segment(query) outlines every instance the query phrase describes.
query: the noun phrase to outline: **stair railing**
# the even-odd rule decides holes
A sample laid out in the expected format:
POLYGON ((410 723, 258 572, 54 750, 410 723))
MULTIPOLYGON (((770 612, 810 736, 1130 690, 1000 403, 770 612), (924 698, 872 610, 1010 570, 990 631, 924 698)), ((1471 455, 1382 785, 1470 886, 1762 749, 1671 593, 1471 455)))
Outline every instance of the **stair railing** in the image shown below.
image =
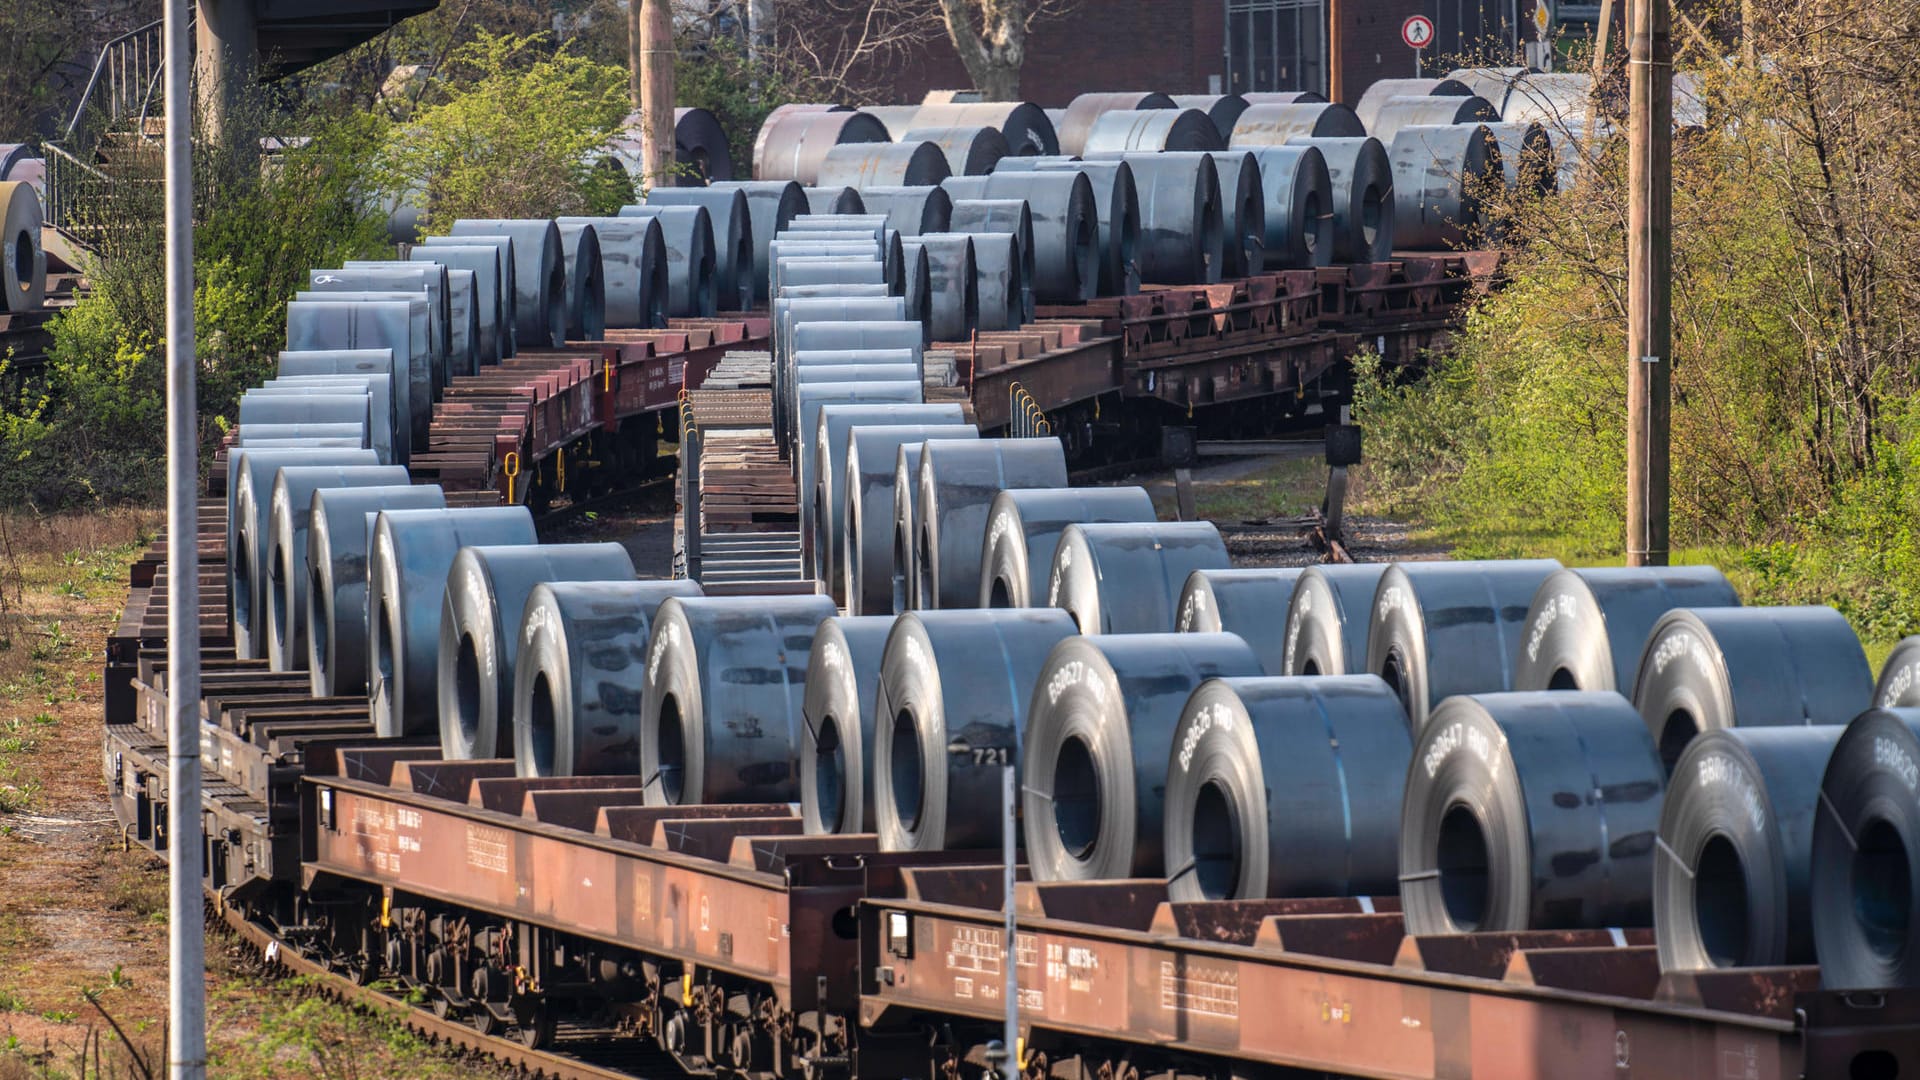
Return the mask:
POLYGON ((63 141, 70 143, 80 134, 90 108, 97 107, 104 110, 107 127, 117 126, 121 121, 145 113, 164 64, 163 22, 154 21, 112 39, 104 45, 63 137, 63 141))

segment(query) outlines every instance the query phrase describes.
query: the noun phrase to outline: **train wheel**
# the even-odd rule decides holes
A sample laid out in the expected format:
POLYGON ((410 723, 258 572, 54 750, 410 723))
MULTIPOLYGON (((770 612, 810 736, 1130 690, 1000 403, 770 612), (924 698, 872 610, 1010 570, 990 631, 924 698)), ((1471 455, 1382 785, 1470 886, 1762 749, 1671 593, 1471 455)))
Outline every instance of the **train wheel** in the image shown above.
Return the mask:
POLYGON ((543 1049, 552 1043, 557 1023, 545 1002, 528 999, 513 1006, 516 1025, 515 1038, 528 1049, 543 1049))
POLYGON ((494 1013, 490 1004, 484 1001, 473 1001, 468 1016, 469 1023, 480 1035, 492 1036, 499 1035, 507 1025, 494 1013))

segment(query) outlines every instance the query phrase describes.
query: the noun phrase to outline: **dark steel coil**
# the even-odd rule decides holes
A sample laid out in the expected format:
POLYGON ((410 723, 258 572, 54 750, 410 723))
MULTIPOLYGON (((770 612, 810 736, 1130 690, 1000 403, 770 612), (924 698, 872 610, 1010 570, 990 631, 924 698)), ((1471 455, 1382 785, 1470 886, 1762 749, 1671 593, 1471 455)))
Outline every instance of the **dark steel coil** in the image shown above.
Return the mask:
POLYGON ((310 502, 306 560, 309 577, 306 593, 307 626, 305 635, 311 690, 314 697, 343 697, 366 693, 367 571, 372 518, 384 509, 444 509, 446 497, 436 484, 352 489, 316 489, 310 502))
POLYGON ((1412 752, 1399 700, 1374 676, 1213 678, 1200 684, 1188 698, 1174 732, 1167 766, 1163 837, 1170 900, 1179 901, 1297 897, 1392 895, 1398 893, 1400 800, 1412 752))
MULTIPOLYGON (((819 414, 822 408, 832 405, 916 405, 924 402, 924 384, 918 379, 907 378, 889 382, 862 379, 854 381, 809 383, 796 387, 795 436, 789 452, 795 457, 800 484, 815 483, 811 451, 815 440, 802 433, 811 431, 817 432, 819 414)), ((799 518, 803 564, 811 556, 813 523, 812 516, 812 499, 804 499, 799 518)))
POLYGON ((1502 183, 1498 146, 1485 125, 1402 126, 1389 145, 1395 195, 1395 243, 1407 250, 1442 250, 1473 242, 1483 228, 1486 184, 1502 183))
POLYGON ((1720 571, 1708 566, 1680 567, 1579 568, 1556 571, 1544 581, 1531 602, 1526 619, 1526 634, 1516 661, 1514 690, 1555 690, 1632 691, 1641 652, 1656 622, 1673 608, 1737 607, 1740 599, 1720 571))
POLYGON ((806 186, 818 185, 821 168, 829 152, 838 145, 890 143, 892 137, 880 121, 863 112, 790 112, 783 115, 776 110, 762 125, 754 150, 754 176, 760 180, 794 180, 806 186))
MULTIPOLYGON (((438 386, 444 386, 450 370, 452 324, 451 287, 446 267, 439 263, 351 263, 342 268, 309 270, 309 290, 315 294, 350 293, 364 297, 378 292, 423 293, 427 296, 429 345, 433 355, 438 386)), ((307 299, 328 300, 327 295, 312 295, 307 299)))
POLYGON ((887 215, 889 227, 908 237, 916 237, 924 234, 947 231, 951 212, 951 200, 943 188, 936 184, 918 187, 874 186, 862 190, 863 202, 868 211, 887 215))
POLYGON ((1063 445, 1053 438, 1003 438, 961 442, 936 442, 925 445, 915 480, 914 559, 918 577, 918 608, 972 608, 978 604, 981 555, 992 501, 1000 491, 1019 488, 1060 488, 1068 486, 1063 445))
MULTIPOLYGON (((1354 107, 1354 112, 1369 133, 1373 128, 1378 111, 1392 98, 1404 96, 1473 97, 1474 90, 1465 83, 1449 78, 1415 78, 1411 79, 1378 79, 1368 87, 1354 107)), ((1383 143, 1391 143, 1383 138, 1383 143)))
POLYGON ((1173 629, 1178 632, 1232 632, 1242 637, 1260 660, 1264 671, 1271 676, 1285 675, 1286 622, 1283 615, 1290 606, 1298 579, 1305 572, 1304 568, 1264 567, 1239 569, 1203 569, 1190 572, 1180 592, 1173 629))
POLYGON ((1415 736, 1424 730, 1430 711, 1449 696, 1513 690, 1516 657, 1525 638, 1527 608, 1539 587, 1561 564, 1551 559, 1460 562, 1416 562, 1395 564, 1382 575, 1372 603, 1366 646, 1366 671, 1382 676, 1400 696, 1415 736))
MULTIPOLYGON (((1020 286, 1008 285, 1009 295, 1019 295, 1021 310, 1015 326, 1032 318, 1032 284, 1036 275, 1035 235, 1031 210, 1024 198, 956 197, 953 202, 949 231, 979 236, 1010 232, 1016 240, 1020 286)), ((976 239, 976 264, 980 261, 980 242, 976 239)), ((982 300, 987 298, 987 283, 982 282, 982 300)), ((986 182, 989 177, 974 178, 986 182)))
POLYGON ((440 610, 450 568, 460 548, 481 545, 531 545, 537 543, 531 515, 524 506, 474 508, 383 510, 373 521, 367 559, 367 673, 370 708, 377 733, 383 738, 436 733, 437 679, 440 610))
POLYGON ((1141 229, 1140 206, 1131 168, 1125 161, 1078 162, 1065 159, 1047 159, 1038 167, 1043 171, 1070 169, 1086 177, 1093 189, 1099 221, 1100 267, 1099 294, 1104 295, 1133 295, 1139 291, 1140 269, 1137 254, 1141 229))
POLYGON ((675 109, 674 131, 675 135, 676 162, 687 170, 675 180, 681 186, 693 186, 714 181, 728 181, 734 178, 735 172, 730 148, 724 131, 718 119, 707 109, 695 107, 680 107, 675 109))
POLYGON ((828 213, 814 212, 796 217, 790 227, 795 234, 803 234, 811 232, 845 232, 870 234, 876 243, 883 242, 889 227, 887 216, 883 213, 869 213, 862 211, 849 213, 828 213))
POLYGON ((1070 524, 1098 522, 1152 522, 1156 516, 1151 497, 1140 487, 1033 488, 1001 491, 994 496, 989 508, 981 554, 978 606, 985 608, 1019 608, 1045 606, 1049 574, 1062 531, 1070 524))
POLYGON ((1007 154, 1020 156, 1051 155, 1059 153, 1059 141, 1053 124, 1044 110, 1030 102, 953 102, 942 104, 926 104, 915 108, 913 125, 928 127, 953 127, 989 125, 998 129, 1008 147, 1007 154))
POLYGON ((1052 649, 1034 686, 1021 748, 1022 812, 1027 861, 1033 879, 1040 881, 1165 877, 1164 844, 1167 767, 1181 715, 1192 692, 1210 678, 1260 676, 1259 662, 1235 634, 1168 634, 1070 636, 1052 649))
POLYGON ((394 353, 396 372, 404 371, 408 385, 406 392, 412 422, 405 441, 411 446, 425 446, 434 393, 431 353, 427 346, 424 298, 409 301, 355 302, 338 301, 316 302, 291 301, 287 306, 287 351, 388 349, 394 353))
POLYGON ((1048 574, 1046 604, 1068 610, 1085 635, 1174 632, 1184 583, 1193 571, 1227 569, 1232 564, 1216 528, 1211 522, 1145 522, 1069 524, 1062 530, 1048 574))
POLYGON ((514 678, 527 602, 537 584, 560 581, 630 582, 636 573, 626 549, 617 542, 464 547, 454 556, 445 584, 439 623, 437 663, 438 732, 443 759, 493 759, 513 756, 513 703, 514 678))
POLYGON ((1395 208, 1392 165, 1383 146, 1376 138, 1356 138, 1323 138, 1291 140, 1290 146, 1308 146, 1320 152, 1327 171, 1332 199, 1332 261, 1342 263, 1384 262, 1392 257, 1395 208))
POLYGON ((1533 692, 1454 696, 1438 707, 1414 744, 1404 794, 1399 840, 1400 892, 1409 935, 1647 926, 1651 918, 1656 834, 1660 827, 1664 771, 1644 727, 1625 698, 1610 692, 1533 692))
MULTIPOLYGON (((923 354, 920 339, 925 327, 898 316, 886 321, 877 316, 867 316, 863 322, 850 321, 861 317, 856 307, 843 321, 824 319, 790 320, 788 366, 792 365, 792 356, 801 352, 863 352, 873 350, 910 350, 915 356, 914 364, 918 365, 923 354)), ((782 378, 780 387, 784 392, 785 416, 776 420, 783 448, 790 448, 809 439, 812 417, 801 412, 795 388, 782 378)), ((904 300, 888 296, 900 310, 904 311, 904 300)))
POLYGON ((477 290, 477 276, 473 271, 445 266, 452 300, 452 318, 450 340, 450 372, 455 375, 472 375, 477 373, 481 365, 480 348, 480 326, 481 312, 477 290))
POLYGON ((737 181, 713 185, 720 190, 736 190, 746 194, 750 232, 754 244, 753 276, 756 303, 768 300, 767 287, 771 268, 768 256, 769 246, 777 234, 787 228, 792 219, 808 211, 809 205, 803 186, 793 181, 762 180, 758 181, 737 181))
MULTIPOLYGON (((1223 274, 1232 277, 1242 277, 1261 271, 1266 261, 1264 250, 1268 238, 1267 203, 1260 166, 1253 154, 1243 150, 1213 152, 1217 176, 1220 182, 1223 221, 1229 235, 1223 246, 1223 274)), ((1324 219, 1324 207, 1322 213, 1308 220, 1324 219)))
MULTIPOLYGON (((1101 265, 1100 214, 1091 181, 1080 171, 1037 170, 1017 173, 998 173, 961 184, 968 193, 963 199, 996 202, 1022 200, 1027 206, 1024 234, 1032 239, 1031 279, 1036 300, 1052 304, 1083 304, 1098 294, 1101 265)), ((950 223, 953 232, 994 231, 975 227, 979 222, 969 222, 968 227, 950 223)))
POLYGON ((1239 94, 1230 93, 1215 95, 1172 95, 1175 108, 1199 111, 1207 115, 1214 126, 1221 144, 1226 145, 1239 117, 1249 106, 1247 99, 1239 94))
POLYGON ((711 218, 704 207, 660 205, 629 205, 620 210, 619 217, 656 220, 660 227, 666 255, 668 286, 666 309, 669 316, 707 318, 716 313, 718 300, 718 257, 711 218))
POLYGON ((1207 114, 1198 110, 1173 108, 1132 111, 1111 111, 1104 113, 1095 121, 1080 152, 1085 157, 1167 151, 1210 151, 1224 148, 1225 143, 1207 114))
POLYGON ((926 328, 928 340, 953 342, 967 340, 972 331, 980 325, 980 301, 978 287, 978 271, 972 237, 965 234, 924 234, 918 243, 926 255, 931 293, 930 318, 926 328))
POLYGON ((308 570, 309 529, 316 491, 407 485, 410 477, 402 466, 343 466, 303 465, 280 468, 272 483, 266 539, 260 553, 262 607, 267 656, 271 670, 279 672, 304 670, 308 663, 306 607, 313 577, 308 570))
POLYGON ((256 429, 264 425, 338 423, 359 424, 366 448, 373 450, 383 465, 400 462, 399 444, 405 437, 393 428, 391 382, 377 376, 335 376, 291 376, 249 390, 241 397, 239 426, 256 429))
POLYGON ((514 280, 517 291, 515 298, 516 341, 517 345, 565 347, 565 269, 557 225, 551 220, 461 219, 453 223, 451 235, 457 238, 503 236, 513 239, 510 255, 516 262, 514 280))
POLYGON ((596 230, 592 223, 566 223, 555 220, 560 232, 566 276, 566 339, 572 341, 598 341, 604 339, 606 327, 606 289, 602 271, 603 259, 596 230))
POLYGON ((1511 123, 1494 122, 1485 125, 1499 148, 1503 177, 1509 191, 1539 196, 1553 193, 1558 188, 1557 161, 1552 138, 1544 127, 1537 122, 1511 123))
POLYGON ((590 225, 595 233, 600 255, 604 305, 603 314, 606 327, 616 329, 650 329, 665 328, 672 289, 665 235, 658 217, 564 217, 556 220, 563 232, 573 226, 590 225))
POLYGON ((984 331, 1015 330, 1029 320, 1032 301, 1024 249, 1017 233, 1009 232, 973 232, 967 234, 973 242, 973 255, 976 274, 977 328, 984 331))
MULTIPOLYGON (((497 311, 494 340, 496 359, 510 358, 516 354, 518 343, 517 319, 518 285, 516 273, 515 246, 511 237, 497 234, 477 236, 428 236, 421 239, 413 251, 427 250, 429 261, 440 261, 439 250, 448 247, 446 265, 463 265, 485 278, 486 261, 465 253, 474 248, 492 248, 494 253, 493 265, 497 268, 497 311)), ((290 337, 289 348, 294 348, 290 337)), ((538 342, 530 342, 530 348, 538 342)))
POLYGON ((802 349, 810 350, 920 347, 918 342, 906 342, 912 335, 905 334, 898 324, 906 319, 905 299, 891 296, 862 297, 782 297, 774 301, 773 410, 772 421, 776 444, 784 449, 792 445, 796 432, 790 429, 795 407, 789 376, 792 352, 802 349), (830 325, 833 329, 801 334, 799 327, 816 322, 830 325), (862 328, 868 323, 885 328, 868 333, 862 328))
POLYGON ((1165 153, 1131 155, 1125 160, 1131 170, 1140 209, 1140 231, 1136 253, 1141 281, 1155 284, 1211 284, 1220 281, 1224 256, 1225 232, 1217 171, 1208 153, 1165 153))
POLYGON ((371 450, 308 447, 281 449, 248 448, 230 450, 229 461, 226 585, 236 654, 243 659, 267 659, 266 583, 269 572, 271 497, 277 471, 287 467, 325 466, 338 468, 381 465, 371 450))
MULTIPOLYGON (((1249 154, 1259 167, 1266 203, 1263 255, 1265 269, 1304 269, 1331 264, 1336 249, 1338 208, 1325 159, 1318 149, 1308 146, 1291 145, 1259 148, 1249 154)), ((1386 204, 1373 207, 1391 216, 1391 189, 1389 185, 1386 204)))
MULTIPOLYGON (((893 613, 897 573, 894 560, 896 533, 896 472, 903 444, 916 446, 929 439, 977 439, 978 429, 969 424, 943 425, 893 425, 881 427, 854 427, 848 431, 844 509, 844 600, 849 615, 893 613)), ((917 450, 912 463, 917 470, 917 450)))
POLYGON ((479 336, 474 349, 477 363, 483 366, 496 362, 504 357, 503 323, 504 319, 502 254, 500 248, 489 244, 437 245, 423 243, 412 247, 408 257, 413 262, 438 263, 452 269, 466 270, 474 274, 475 304, 479 336))
POLYGON ((1702 732, 1723 728, 1845 724, 1871 705, 1873 678, 1863 650, 1846 618, 1830 607, 1731 607, 1669 610, 1653 624, 1638 658, 1631 696, 1664 759, 1671 767, 1690 740, 1702 732))
POLYGON ((1880 707, 1863 713, 1849 724, 1835 746, 1821 781, 1820 810, 1815 816, 1810 847, 1810 909, 1814 944, 1824 987, 1831 989, 1877 989, 1920 985, 1920 957, 1908 946, 1915 913, 1914 867, 1920 860, 1920 709, 1880 707))
POLYGON ((1392 97, 1380 106, 1367 126, 1366 133, 1378 138, 1385 144, 1391 145, 1397 132, 1404 127, 1450 125, 1499 122, 1500 114, 1489 102, 1477 96, 1407 96, 1392 97))
POLYGON ((648 642, 639 736, 640 774, 648 805, 683 805, 736 802, 789 802, 798 800, 798 756, 802 747, 804 679, 817 624, 838 613, 832 601, 824 596, 784 597, 680 597, 661 604, 648 642))
POLYGON ((859 384, 865 386, 886 386, 898 390, 897 384, 911 384, 924 390, 924 376, 916 352, 908 349, 879 349, 842 352, 827 351, 796 354, 792 380, 795 396, 794 412, 788 418, 793 434, 789 455, 795 461, 800 514, 803 570, 814 565, 814 543, 820 524, 815 517, 815 503, 821 478, 818 470, 816 448, 820 410, 826 406, 814 406, 812 427, 800 427, 798 396, 819 384, 859 384))
POLYGON ((818 183, 822 186, 844 185, 856 190, 869 185, 892 186, 923 186, 936 184, 951 174, 947 156, 939 145, 928 141, 840 146, 828 153, 821 165, 818 183))
POLYGON ((1845 727, 1829 726, 1708 730, 1686 747, 1669 781, 1658 834, 1661 857, 1656 860, 1653 878, 1653 921, 1661 971, 1813 964, 1816 960, 1812 910, 1812 836, 1819 816, 1823 776, 1845 727))
POLYGON ((1306 104, 1325 102, 1326 97, 1315 90, 1247 92, 1241 95, 1249 105, 1306 104))
POLYGON ((874 796, 872 822, 883 851, 937 851, 997 847, 1004 825, 998 809, 1003 768, 1019 763, 1022 733, 1041 669, 1052 648, 1075 633, 1064 613, 1041 609, 915 612, 899 616, 886 643, 875 698, 871 769, 874 796))
POLYGON ((1060 119, 1055 123, 1059 153, 1078 157, 1084 153, 1087 140, 1100 115, 1110 111, 1137 111, 1176 108, 1171 98, 1160 92, 1119 92, 1083 93, 1073 99, 1060 119))
POLYGON ((44 221, 39 194, 31 184, 20 180, 0 181, 0 236, 4 236, 5 258, 0 261, 0 289, 5 295, 0 301, 0 312, 36 312, 44 305, 47 281, 46 256, 42 243, 44 221))
POLYGON ((1914 635, 1901 640, 1884 661, 1873 694, 1873 706, 1879 708, 1908 708, 1920 706, 1920 635, 1914 635))
POLYGON ((1255 105, 1244 111, 1226 141, 1228 146, 1236 149, 1263 146, 1282 146, 1297 138, 1363 138, 1369 133, 1353 110, 1341 103, 1308 103, 1255 105))
MULTIPOLYGON (((917 241, 910 243, 902 241, 900 245, 901 267, 898 295, 906 302, 908 319, 920 323, 924 330, 932 323, 933 293, 930 263, 923 244, 917 241)), ((894 233, 896 239, 901 235, 894 233)))
POLYGON ((648 195, 645 206, 699 206, 707 211, 715 245, 715 288, 719 310, 743 311, 752 309, 756 294, 752 275, 756 261, 754 223, 746 192, 740 189, 655 187, 648 195))
POLYGON ((802 489, 802 498, 810 504, 810 542, 804 555, 808 576, 823 583, 825 590, 839 602, 846 602, 845 582, 848 486, 848 457, 852 431, 856 428, 964 424, 965 409, 957 403, 925 403, 916 405, 834 405, 821 408, 810 444, 812 483, 802 489))
POLYGON ((949 175, 983 175, 992 171, 994 164, 1011 152, 999 128, 983 126, 955 126, 951 127, 917 127, 899 139, 899 144, 929 143, 938 148, 946 161, 949 175))
POLYGON ((686 579, 653 581, 540 583, 531 589, 517 633, 520 644, 513 672, 513 752, 517 776, 528 777, 583 775, 634 775, 638 771, 641 706, 648 642, 658 608, 669 598, 702 596, 700 584, 686 579))
POLYGON ((802 750, 799 756, 801 817, 808 835, 864 833, 872 827, 874 786, 868 762, 873 744, 875 703, 884 648, 896 618, 890 615, 825 618, 820 623, 809 652, 802 707, 804 721, 802 750))
POLYGON ((807 201, 809 213, 817 215, 856 215, 865 213, 864 202, 859 192, 853 187, 836 184, 825 186, 808 186, 803 192, 807 201))

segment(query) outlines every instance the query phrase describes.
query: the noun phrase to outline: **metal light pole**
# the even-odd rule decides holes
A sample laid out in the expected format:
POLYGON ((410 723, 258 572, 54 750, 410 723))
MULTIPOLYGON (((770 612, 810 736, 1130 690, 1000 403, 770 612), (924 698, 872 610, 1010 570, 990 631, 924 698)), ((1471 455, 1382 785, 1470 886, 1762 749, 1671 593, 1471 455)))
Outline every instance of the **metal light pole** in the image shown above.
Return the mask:
MULTIPOLYGON (((1002 760, 1003 906, 1003 982, 1004 1018, 1003 1045, 997 1062, 992 1047, 986 1051, 990 1066, 995 1066, 1000 1076, 1008 1080, 1019 1075, 1022 1066, 1018 1053, 1018 1030, 1017 933, 1015 899, 1017 860, 1017 750, 1007 750, 1002 760)), ((976 754, 971 744, 962 738, 948 743, 948 754, 963 758, 973 758, 976 764, 999 751, 999 747, 976 754)))
POLYGON ((1669 0, 1631 0, 1630 11, 1630 112, 1628 262, 1629 289, 1627 453, 1627 563, 1632 566, 1665 565, 1669 562, 1669 458, 1671 350, 1671 200, 1672 55, 1669 0))

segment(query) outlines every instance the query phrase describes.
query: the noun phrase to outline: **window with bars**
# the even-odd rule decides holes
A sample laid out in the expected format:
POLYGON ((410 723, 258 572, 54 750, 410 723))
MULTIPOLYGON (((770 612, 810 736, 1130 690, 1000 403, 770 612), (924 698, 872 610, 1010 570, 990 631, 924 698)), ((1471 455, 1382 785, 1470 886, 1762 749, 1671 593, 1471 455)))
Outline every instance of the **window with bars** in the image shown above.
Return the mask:
POLYGON ((1326 93, 1325 11, 1321 0, 1226 0, 1226 92, 1311 90, 1326 93))

